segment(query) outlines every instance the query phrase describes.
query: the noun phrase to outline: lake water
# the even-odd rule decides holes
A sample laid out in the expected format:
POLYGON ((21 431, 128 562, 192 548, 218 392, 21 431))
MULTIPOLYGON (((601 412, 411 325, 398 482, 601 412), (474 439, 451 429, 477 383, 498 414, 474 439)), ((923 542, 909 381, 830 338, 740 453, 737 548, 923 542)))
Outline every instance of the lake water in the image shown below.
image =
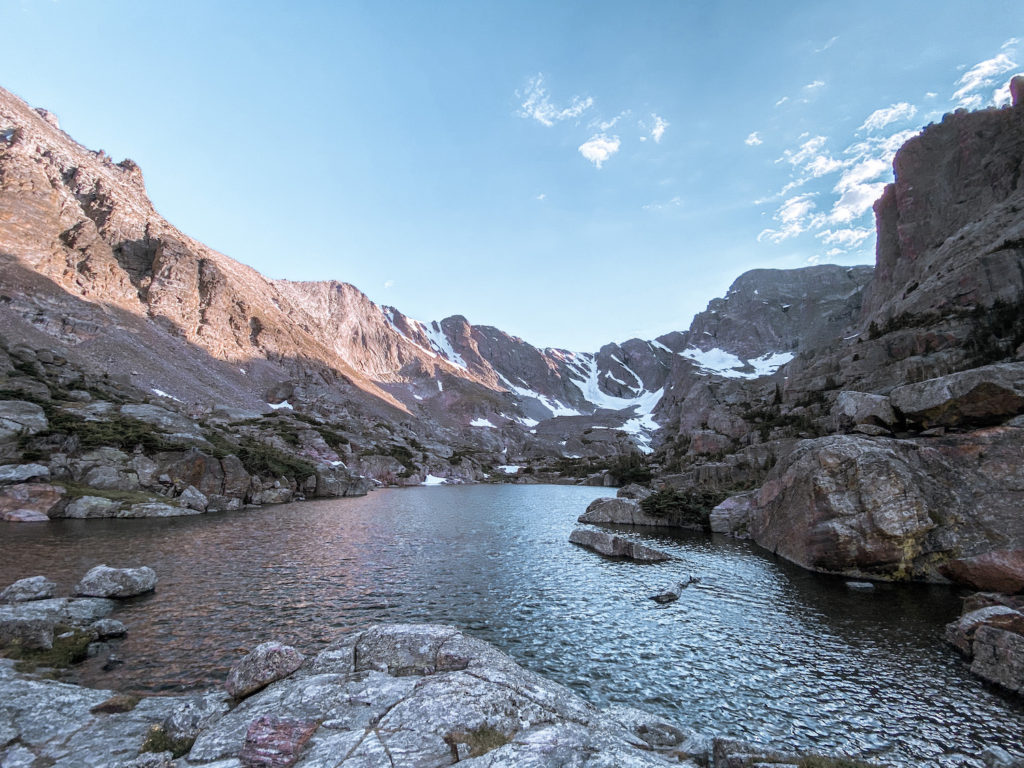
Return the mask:
POLYGON ((959 613, 959 596, 949 588, 921 585, 883 586, 868 592, 848 589, 842 581, 805 572, 742 542, 699 534, 633 529, 627 534, 677 556, 672 562, 646 565, 609 560, 568 543, 567 537, 589 501, 608 491, 582 487, 502 485, 380 490, 364 498, 309 502, 242 512, 157 520, 55 521, 46 525, 4 525, 0 532, 0 585, 40 572, 55 579, 65 595, 87 569, 97 564, 153 567, 161 578, 155 594, 127 602, 112 615, 129 626, 129 636, 113 650, 125 663, 105 673, 98 658, 74 673, 85 684, 138 692, 170 692, 222 683, 230 664, 248 647, 275 638, 309 652, 369 622, 443 622, 493 643, 530 669, 566 684, 596 704, 629 703, 702 731, 795 748, 847 752, 895 765, 981 766, 976 756, 986 744, 1020 750, 1024 721, 1022 701, 995 692, 970 674, 961 658, 941 640, 943 625, 959 613), (700 578, 674 603, 659 606, 647 594, 688 573, 700 578))

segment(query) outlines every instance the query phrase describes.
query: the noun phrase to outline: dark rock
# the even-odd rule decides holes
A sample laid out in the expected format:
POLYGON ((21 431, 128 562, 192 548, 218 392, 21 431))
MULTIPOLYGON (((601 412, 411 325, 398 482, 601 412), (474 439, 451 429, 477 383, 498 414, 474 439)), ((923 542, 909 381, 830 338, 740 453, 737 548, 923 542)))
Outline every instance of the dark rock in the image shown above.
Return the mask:
POLYGON ((300 667, 305 657, 294 648, 275 642, 267 642, 259 645, 232 666, 224 686, 228 694, 237 699, 243 698, 275 681, 290 675, 300 667))
POLYGON ((105 640, 110 638, 126 636, 127 629, 123 623, 114 619, 104 618, 94 622, 88 626, 89 631, 95 634, 97 640, 105 640))
POLYGON ((672 583, 662 590, 649 596, 649 599, 653 600, 659 603, 666 603, 678 600, 685 588, 696 580, 692 577, 687 577, 686 579, 672 583))
POLYGON ((104 565, 99 565, 89 570, 75 588, 76 594, 85 596, 111 598, 126 598, 136 596, 154 590, 157 582, 157 576, 151 568, 144 566, 136 568, 114 568, 104 565))
POLYGON ((972 673, 1017 693, 1024 693, 1024 614, 1013 629, 1004 629, 989 623, 983 624, 976 629, 972 646, 973 660, 971 666, 972 673))
POLYGON ((748 530, 751 514, 754 492, 749 492, 729 497, 713 508, 709 514, 709 525, 712 532, 730 535, 739 538, 749 538, 748 530))
POLYGON ((634 560, 640 562, 658 562, 673 559, 668 554, 610 533, 583 528, 575 528, 570 535, 569 541, 603 555, 610 557, 619 557, 634 560))

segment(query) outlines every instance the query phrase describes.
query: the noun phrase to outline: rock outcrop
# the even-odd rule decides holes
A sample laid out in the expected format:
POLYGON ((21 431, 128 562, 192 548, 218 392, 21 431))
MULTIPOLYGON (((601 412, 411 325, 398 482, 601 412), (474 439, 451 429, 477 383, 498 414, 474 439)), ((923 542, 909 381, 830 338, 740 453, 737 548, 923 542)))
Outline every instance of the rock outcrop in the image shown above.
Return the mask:
POLYGON ((571 533, 569 538, 570 542, 608 557, 629 559, 640 562, 659 562, 671 559, 671 556, 661 551, 610 533, 584 528, 576 528, 571 533))

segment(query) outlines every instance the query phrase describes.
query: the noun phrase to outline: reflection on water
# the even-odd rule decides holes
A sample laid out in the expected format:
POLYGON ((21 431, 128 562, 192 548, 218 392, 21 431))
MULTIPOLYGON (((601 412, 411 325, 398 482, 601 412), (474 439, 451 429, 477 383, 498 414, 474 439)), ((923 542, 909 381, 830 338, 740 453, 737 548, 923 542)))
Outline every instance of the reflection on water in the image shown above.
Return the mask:
POLYGON ((46 525, 5 525, 0 531, 0 584, 41 572, 56 580, 65 594, 88 568, 102 562, 115 566, 151 565, 161 578, 156 594, 128 602, 114 614, 130 628, 116 652, 126 662, 111 673, 101 671, 102 657, 77 672, 85 684, 137 691, 169 691, 220 683, 241 650, 273 637, 310 652, 353 628, 379 621, 428 621, 454 624, 503 649, 529 668, 566 684, 596 703, 630 703, 708 732, 807 749, 845 751, 903 765, 981 766, 975 755, 988 743, 1018 749, 1024 728, 1024 706, 987 689, 941 641, 942 626, 956 615, 960 601, 946 588, 913 585, 860 592, 778 561, 745 543, 680 532, 630 532, 678 557, 669 563, 643 565, 608 560, 567 543, 576 517, 603 489, 551 486, 473 486, 380 491, 364 498, 301 503, 257 511, 160 520, 56 521, 46 525), (645 596, 685 573, 700 578, 674 603, 659 606, 645 596))

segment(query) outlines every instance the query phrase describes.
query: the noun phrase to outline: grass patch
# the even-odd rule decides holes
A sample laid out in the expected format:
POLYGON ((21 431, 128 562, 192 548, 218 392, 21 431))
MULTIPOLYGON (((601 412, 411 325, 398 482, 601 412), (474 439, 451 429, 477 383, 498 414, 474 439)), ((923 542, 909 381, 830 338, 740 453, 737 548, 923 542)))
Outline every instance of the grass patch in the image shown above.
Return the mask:
POLYGON ((703 490, 693 490, 681 491, 672 489, 660 490, 640 501, 639 506, 647 514, 653 517, 660 518, 671 516, 678 519, 685 525, 693 525, 705 528, 709 527, 709 515, 711 510, 727 497, 725 493, 703 490))
POLYGON ((93 496, 115 501, 131 503, 144 503, 159 501, 174 504, 173 500, 155 496, 141 491, 109 490, 97 489, 83 484, 62 480, 52 480, 52 484, 65 489, 67 498, 71 500, 87 496, 93 496))
POLYGON ((15 669, 20 672, 32 672, 38 667, 45 667, 57 669, 63 669, 83 661, 87 658, 87 649, 93 639, 90 633, 63 625, 57 625, 54 629, 53 647, 49 649, 28 649, 15 642, 3 649, 3 655, 17 661, 15 669))
POLYGON ((188 753, 194 743, 195 738, 174 738, 160 725, 153 725, 147 732, 146 736, 140 748, 140 752, 160 753, 170 751, 175 759, 179 758, 188 753))
POLYGON ((64 434, 76 437, 81 448, 85 450, 102 447, 114 447, 129 452, 140 446, 148 453, 181 449, 180 445, 168 439, 152 425, 139 420, 117 414, 100 421, 88 421, 76 415, 55 407, 43 405, 50 426, 48 431, 37 436, 57 434, 64 434))
POLYGON ((315 428, 319 433, 327 445, 337 451, 350 444, 349 439, 339 432, 329 427, 316 424, 315 428))
POLYGON ((211 429, 204 431, 204 436, 212 447, 211 454, 218 459, 222 459, 230 455, 237 455, 239 450, 239 445, 218 431, 211 429))
POLYGON ((301 480, 315 474, 315 467, 308 462, 250 437, 243 437, 237 454, 248 473, 262 476, 289 477, 301 480))

